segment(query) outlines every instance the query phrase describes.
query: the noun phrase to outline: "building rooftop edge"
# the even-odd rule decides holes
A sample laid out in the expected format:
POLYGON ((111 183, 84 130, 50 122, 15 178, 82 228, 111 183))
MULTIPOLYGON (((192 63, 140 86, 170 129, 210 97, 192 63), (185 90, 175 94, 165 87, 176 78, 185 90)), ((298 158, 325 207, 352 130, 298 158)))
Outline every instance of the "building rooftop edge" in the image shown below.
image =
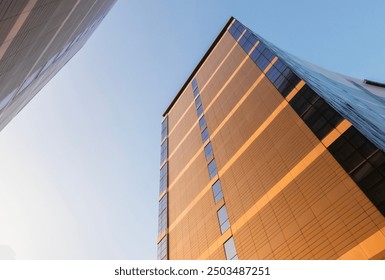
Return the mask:
POLYGON ((205 61, 227 30, 231 23, 235 18, 231 16, 214 41, 192 72, 177 94, 171 102, 170 104, 165 111, 162 116, 165 117, 179 98, 182 93, 188 85, 205 61))

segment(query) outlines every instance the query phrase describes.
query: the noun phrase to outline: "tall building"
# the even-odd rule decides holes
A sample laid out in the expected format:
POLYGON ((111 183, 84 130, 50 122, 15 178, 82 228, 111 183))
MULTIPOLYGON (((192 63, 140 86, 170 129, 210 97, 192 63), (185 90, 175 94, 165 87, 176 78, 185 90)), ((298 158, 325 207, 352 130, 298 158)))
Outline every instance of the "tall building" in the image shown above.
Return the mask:
POLYGON ((327 71, 288 54, 254 33, 232 17, 192 73, 163 115, 161 142, 158 250, 158 259, 385 259, 385 85, 377 82, 357 79, 327 71))
POLYGON ((116 0, 31 0, 6 0, 0 2, 0 130, 4 128, 7 124, 40 90, 82 47, 114 4, 116 0))

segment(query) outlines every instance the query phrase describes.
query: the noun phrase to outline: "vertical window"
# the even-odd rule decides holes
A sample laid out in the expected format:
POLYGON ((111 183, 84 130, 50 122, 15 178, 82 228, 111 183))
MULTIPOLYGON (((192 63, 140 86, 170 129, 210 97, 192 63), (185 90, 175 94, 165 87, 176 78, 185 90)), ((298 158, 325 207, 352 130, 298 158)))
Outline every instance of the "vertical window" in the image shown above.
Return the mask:
POLYGON ((197 88, 198 86, 198 84, 196 79, 195 77, 192 81, 192 88, 193 90, 197 88))
POLYGON ((159 206, 158 223, 158 235, 162 233, 167 227, 167 194, 162 197, 162 198, 159 202, 159 206))
POLYGON ((202 138, 202 142, 204 143, 208 140, 209 136, 207 128, 205 128, 202 132, 201 134, 202 138))
POLYGON ((208 164, 208 168, 210 179, 211 179, 215 176, 217 175, 217 170, 215 161, 214 159, 208 164))
POLYGON ((204 116, 201 116, 203 117, 199 119, 199 125, 202 132, 206 127, 206 121, 204 116))
POLYGON ((207 161, 211 160, 213 157, 213 152, 211 144, 211 142, 209 142, 204 148, 204 150, 206 158, 207 161))
POLYGON ((238 259, 237 255, 234 241, 233 237, 230 237, 224 244, 224 248, 227 260, 236 260, 238 259))
POLYGON ((168 133, 168 119, 167 117, 162 121, 161 128, 161 141, 163 141, 166 137, 168 133))
POLYGON ((227 211, 225 205, 223 205, 218 211, 217 213, 220 226, 221 232, 222 234, 226 232, 230 227, 230 223, 228 217, 227 211))
POLYGON ((193 93, 194 97, 198 96, 199 94, 199 89, 197 86, 194 90, 193 88, 193 93))
POLYGON ((167 235, 158 243, 157 248, 157 259, 160 260, 166 260, 168 258, 167 253, 167 235))
POLYGON ((162 163, 167 159, 168 151, 168 141, 166 138, 165 140, 161 145, 161 152, 160 163, 162 163))
POLYGON ((168 184, 168 163, 166 162, 162 167, 160 171, 160 193, 161 193, 167 188, 168 184))
POLYGON ((200 117, 203 113, 203 108, 201 105, 199 108, 198 106, 197 112, 197 116, 200 117))
POLYGON ((195 104, 196 108, 197 108, 202 105, 202 103, 199 95, 195 100, 195 104))
POLYGON ((223 197, 223 195, 221 185, 219 180, 217 180, 212 186, 212 190, 214 197, 215 203, 218 203, 223 197))

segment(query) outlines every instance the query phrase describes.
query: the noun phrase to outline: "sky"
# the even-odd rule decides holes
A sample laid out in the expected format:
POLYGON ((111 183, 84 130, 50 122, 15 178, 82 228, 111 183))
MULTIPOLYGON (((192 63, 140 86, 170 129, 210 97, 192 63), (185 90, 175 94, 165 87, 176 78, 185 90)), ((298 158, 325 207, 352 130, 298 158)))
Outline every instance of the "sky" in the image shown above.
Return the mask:
POLYGON ((385 82, 385 1, 292 0, 238 1, 225 0, 199 1, 159 0, 131 1, 119 0, 83 48, 0 133, 0 252, 8 258, 23 259, 156 259, 156 252, 160 143, 160 125, 162 114, 230 17, 234 17, 258 34, 284 50, 324 68, 351 76, 385 82))

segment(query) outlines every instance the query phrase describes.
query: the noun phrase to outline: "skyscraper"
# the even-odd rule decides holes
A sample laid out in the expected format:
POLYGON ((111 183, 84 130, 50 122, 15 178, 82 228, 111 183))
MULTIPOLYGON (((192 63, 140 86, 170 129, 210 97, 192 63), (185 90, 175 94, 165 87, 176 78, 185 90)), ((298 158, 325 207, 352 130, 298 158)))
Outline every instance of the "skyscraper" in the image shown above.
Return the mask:
POLYGON ((357 79, 324 70, 283 51, 251 31, 232 17, 225 26, 164 113, 162 122, 158 243, 158 259, 385 259, 385 85, 379 82, 357 79))
POLYGON ((0 2, 0 124, 0 131, 72 57, 79 51, 117 0, 101 0, 97 1, 89 0, 50 1, 46 0, 23 0, 17 1, 8 0, 0 2))

